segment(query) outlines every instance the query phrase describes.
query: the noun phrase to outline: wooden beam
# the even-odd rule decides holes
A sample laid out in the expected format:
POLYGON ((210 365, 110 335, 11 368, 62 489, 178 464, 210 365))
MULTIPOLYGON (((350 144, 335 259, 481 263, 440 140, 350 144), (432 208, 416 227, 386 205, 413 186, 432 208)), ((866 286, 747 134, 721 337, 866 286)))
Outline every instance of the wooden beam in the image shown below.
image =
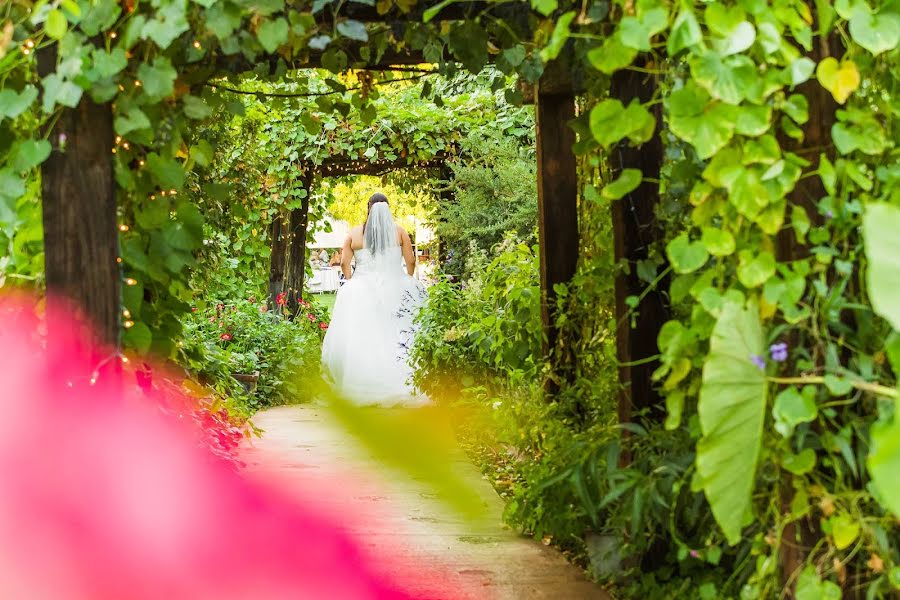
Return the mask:
POLYGON ((579 238, 577 204, 578 190, 576 159, 573 149, 575 134, 567 123, 575 117, 575 96, 573 92, 554 88, 554 93, 544 93, 539 83, 536 93, 536 135, 537 157, 538 225, 540 251, 541 313, 545 335, 545 354, 551 354, 558 341, 558 332, 554 324, 556 296, 553 286, 569 282, 576 271, 579 238))
MULTIPOLYGON (((660 283, 657 288, 646 293, 638 307, 636 315, 633 319, 626 298, 641 296, 647 286, 637 275, 637 263, 649 257, 650 245, 661 239, 662 230, 654 215, 659 201, 659 184, 647 180, 659 181, 664 148, 660 136, 661 113, 657 104, 654 108, 657 126, 652 139, 638 148, 623 142, 612 151, 613 180, 625 168, 639 169, 645 179, 639 187, 624 198, 612 203, 612 214, 615 258, 618 263, 624 263, 625 269, 618 272, 615 279, 615 301, 617 329, 617 352, 620 389, 618 401, 619 423, 630 422, 637 410, 657 408, 660 399, 652 384, 651 375, 658 365, 658 361, 648 359, 657 354, 657 338, 659 330, 668 318, 668 307, 661 290, 668 286, 666 281, 660 283), (641 364, 633 364, 638 361, 646 361, 641 364)), ((641 102, 651 101, 656 84, 655 77, 629 70, 622 70, 615 74, 611 83, 611 96, 627 104, 636 98, 641 102)))
MULTIPOLYGON (((48 300, 62 299, 80 312, 78 326, 90 328, 100 346, 87 346, 94 368, 120 346, 121 292, 122 281, 118 264, 118 231, 116 219, 116 188, 111 150, 114 146, 113 114, 110 103, 95 104, 85 95, 76 108, 64 108, 49 135, 53 150, 41 167, 41 174, 46 284, 48 300)), ((38 71, 43 75, 54 72, 56 64, 56 44, 38 52, 38 71)), ((52 319, 48 311, 48 330, 50 343, 56 338, 54 332, 73 332, 72 321, 52 319)), ((118 361, 107 361, 107 365, 118 367, 118 361)))

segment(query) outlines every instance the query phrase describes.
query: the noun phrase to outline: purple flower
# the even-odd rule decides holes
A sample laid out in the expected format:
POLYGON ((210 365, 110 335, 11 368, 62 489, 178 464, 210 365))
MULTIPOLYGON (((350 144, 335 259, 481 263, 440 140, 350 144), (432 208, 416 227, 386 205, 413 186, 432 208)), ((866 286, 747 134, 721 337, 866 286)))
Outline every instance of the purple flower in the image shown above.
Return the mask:
POLYGON ((698 551, 696 550, 690 550, 690 556, 694 558, 699 558, 700 555, 698 551))
POLYGON ((825 215, 826 217, 830 219, 833 218, 833 214, 831 210, 826 210, 825 215))
POLYGON ((762 356, 756 355, 751 355, 750 358, 751 362, 755 365, 761 370, 765 370, 766 365, 765 360, 762 356))
POLYGON ((61 146, 65 146, 67 140, 67 136, 66 133, 60 133, 58 136, 58 145, 61 146))
POLYGON ((787 360, 788 354, 788 345, 785 343, 777 343, 770 346, 770 354, 773 361, 778 362, 783 362, 787 360))

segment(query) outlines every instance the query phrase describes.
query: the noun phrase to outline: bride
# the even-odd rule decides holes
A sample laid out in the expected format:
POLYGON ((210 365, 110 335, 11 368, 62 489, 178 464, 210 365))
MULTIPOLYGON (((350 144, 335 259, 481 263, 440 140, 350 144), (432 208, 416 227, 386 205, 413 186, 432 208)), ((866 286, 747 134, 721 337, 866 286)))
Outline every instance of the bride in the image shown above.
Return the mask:
POLYGON ((405 230, 394 223, 386 196, 376 192, 369 198, 367 219, 364 224, 351 230, 343 246, 341 266, 346 283, 338 290, 330 324, 322 346, 322 363, 335 391, 358 405, 405 406, 419 406, 429 403, 427 398, 416 393, 409 381, 412 373, 407 359, 414 332, 413 317, 426 296, 422 285, 413 277, 415 262, 410 237, 405 230), (356 256, 356 270, 351 272, 351 259, 356 256))

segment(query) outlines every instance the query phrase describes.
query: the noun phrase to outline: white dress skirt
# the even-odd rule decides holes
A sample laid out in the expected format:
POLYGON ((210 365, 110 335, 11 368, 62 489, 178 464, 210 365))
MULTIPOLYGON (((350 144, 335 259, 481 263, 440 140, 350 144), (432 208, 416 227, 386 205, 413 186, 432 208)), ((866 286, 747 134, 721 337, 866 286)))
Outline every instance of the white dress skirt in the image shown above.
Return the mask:
POLYGON ((330 322, 322 347, 322 361, 326 376, 335 390, 345 398, 358 405, 395 406, 421 406, 429 403, 428 397, 416 392, 411 383, 412 371, 408 361, 415 330, 413 320, 426 297, 424 287, 402 268, 402 253, 398 245, 374 256, 368 249, 355 250, 356 268, 351 278, 338 290, 330 322))

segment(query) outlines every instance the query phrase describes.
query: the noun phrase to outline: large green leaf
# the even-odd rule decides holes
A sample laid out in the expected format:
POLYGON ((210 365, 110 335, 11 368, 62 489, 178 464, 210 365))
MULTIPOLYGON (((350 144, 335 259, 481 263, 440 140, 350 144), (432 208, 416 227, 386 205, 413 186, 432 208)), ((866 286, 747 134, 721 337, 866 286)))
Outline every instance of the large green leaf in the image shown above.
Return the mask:
POLYGON ((604 40, 603 44, 590 50, 587 54, 587 58, 594 67, 603 73, 610 74, 631 64, 637 54, 637 50, 624 45, 620 40, 618 35, 612 35, 604 40))
POLYGON ((618 33, 623 44, 636 50, 651 51, 651 41, 652 36, 662 31, 667 25, 668 17, 666 9, 658 7, 643 11, 639 16, 627 16, 622 18, 619 25, 618 33))
POLYGON ((731 302, 724 305, 712 333, 709 352, 703 371, 698 410, 703 436, 697 446, 697 468, 701 483, 715 518, 730 544, 740 541, 742 524, 751 507, 751 497, 760 450, 767 399, 766 374, 754 364, 753 358, 764 355, 763 335, 756 305, 752 302, 745 306, 731 302))
POLYGON ((705 245, 699 241, 691 241, 687 233, 682 233, 667 244, 666 249, 667 256, 675 272, 681 274, 693 272, 703 266, 709 258, 709 254, 705 245))
POLYGON ((900 229, 900 207, 882 203, 871 203, 866 208, 863 218, 863 229, 865 253, 868 261, 867 278, 869 296, 874 310, 888 321, 894 329, 900 331, 900 238, 897 234, 900 229))
POLYGON ((761 82, 756 64, 747 56, 741 55, 724 57, 715 51, 707 51, 689 58, 689 62, 692 74, 695 80, 709 92, 712 97, 731 104, 738 104, 745 99, 755 99, 760 102, 762 98, 761 82))
POLYGON ((900 14, 893 12, 888 9, 872 14, 866 3, 856 3, 856 8, 849 22, 849 31, 855 42, 875 55, 894 49, 900 41, 900 14))
POLYGON ((287 21, 283 18, 276 18, 278 19, 265 21, 258 29, 257 34, 260 43, 266 51, 271 53, 275 51, 278 47, 286 42, 288 38, 289 28, 287 21))
POLYGON ((688 6, 683 6, 672 26, 667 42, 667 49, 670 56, 673 56, 683 49, 691 48, 701 42, 702 38, 702 31, 694 13, 688 6))
POLYGON ((808 565, 801 573, 797 581, 796 590, 796 600, 841 600, 841 588, 831 581, 821 581, 812 565, 808 565))
POLYGON ((870 451, 867 459, 869 471, 872 477, 873 482, 879 493, 879 500, 898 517, 900 517, 900 401, 895 402, 892 419, 888 421, 884 419, 873 425, 871 431, 870 451))
POLYGON ((156 57, 151 65, 147 63, 141 63, 137 70, 138 77, 141 82, 145 95, 154 102, 162 99, 172 94, 174 90, 174 84, 177 74, 168 58, 162 57, 156 57))
POLYGON ((37 98, 38 92, 36 88, 32 85, 28 85, 19 94, 11 89, 6 89, 0 90, 0 119, 7 117, 14 119, 24 112, 37 98))
POLYGON ((710 100, 709 94, 690 80, 683 88, 672 93, 666 101, 671 131, 677 136, 693 145, 701 159, 709 158, 727 144, 733 136, 739 108, 725 103, 710 100))

